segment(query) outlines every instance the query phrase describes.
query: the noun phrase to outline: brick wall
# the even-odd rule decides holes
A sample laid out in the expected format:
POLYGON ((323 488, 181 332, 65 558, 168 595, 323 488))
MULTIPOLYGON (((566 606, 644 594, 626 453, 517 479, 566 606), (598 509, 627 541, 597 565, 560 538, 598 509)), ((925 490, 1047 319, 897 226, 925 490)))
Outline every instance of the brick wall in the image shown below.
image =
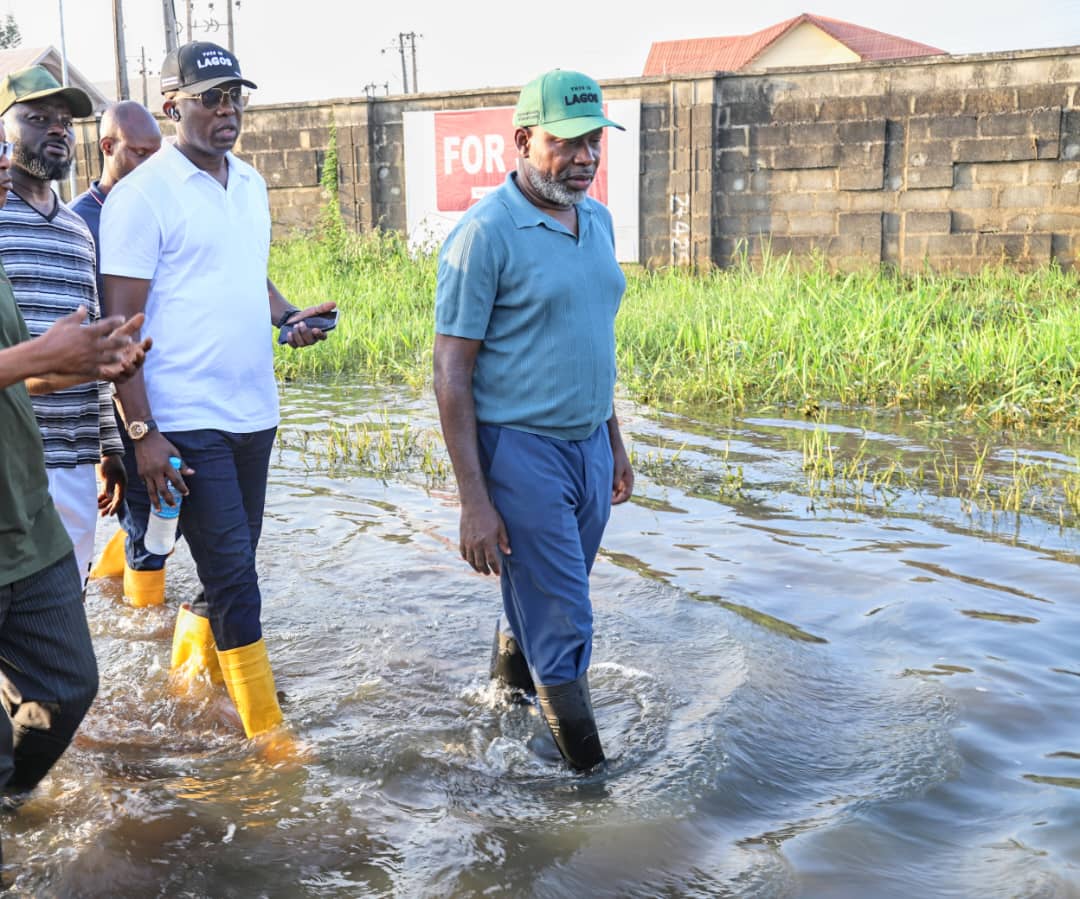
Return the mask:
POLYGON ((1080 112, 1077 108, 1080 54, 1075 49, 973 56, 904 63, 869 64, 718 78, 717 187, 715 198, 715 260, 724 265, 742 245, 756 258, 768 250, 805 256, 819 251, 838 267, 856 267, 881 261, 912 270, 924 265, 966 272, 1000 260, 1027 269, 1053 261, 1074 268, 1080 248, 1080 112))
MULTIPOLYGON (((1070 269, 1080 262, 1080 48, 1062 49, 696 77, 627 79, 604 82, 606 98, 641 100, 640 257, 647 266, 729 264, 735 254, 792 253, 802 259, 821 253, 838 269, 890 263, 909 270, 925 265, 964 272, 1003 260, 1022 268, 1057 262, 1070 269)), ((256 166, 268 181, 276 237, 314 226, 325 198, 319 184, 332 122, 338 133, 340 205, 347 222, 356 229, 405 228, 403 112, 513 105, 516 87, 439 94, 256 107, 247 110, 238 153, 256 166)), ((93 123, 86 123, 79 148, 81 181, 98 167, 93 123)))

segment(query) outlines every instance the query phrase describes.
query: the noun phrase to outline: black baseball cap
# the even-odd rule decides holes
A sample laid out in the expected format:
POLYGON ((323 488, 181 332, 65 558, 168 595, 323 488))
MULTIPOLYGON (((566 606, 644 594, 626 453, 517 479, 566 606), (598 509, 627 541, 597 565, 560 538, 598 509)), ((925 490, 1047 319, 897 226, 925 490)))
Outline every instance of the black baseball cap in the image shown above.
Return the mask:
POLYGON ((167 55, 161 67, 160 82, 162 95, 177 90, 199 93, 224 83, 237 81, 254 90, 258 85, 243 78, 235 55, 218 45, 208 42, 191 42, 181 46, 167 55))

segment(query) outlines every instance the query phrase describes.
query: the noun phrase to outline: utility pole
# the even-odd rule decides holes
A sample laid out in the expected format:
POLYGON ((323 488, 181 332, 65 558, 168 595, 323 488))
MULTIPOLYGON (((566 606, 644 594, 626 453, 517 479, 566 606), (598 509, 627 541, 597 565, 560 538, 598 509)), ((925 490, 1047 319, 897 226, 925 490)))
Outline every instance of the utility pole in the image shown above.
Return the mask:
POLYGON ((405 41, 406 35, 400 32, 398 36, 399 44, 399 51, 401 60, 403 84, 403 93, 409 94, 409 85, 406 65, 405 46, 405 41))
POLYGON ((192 40, 193 28, 193 0, 186 0, 186 39, 189 44, 192 40))
POLYGON ((141 63, 140 72, 142 79, 142 101, 144 106, 149 107, 148 98, 148 71, 146 61, 146 55, 145 46, 141 46, 141 63))
POLYGON ((230 53, 235 53, 234 44, 234 31, 233 8, 233 0, 226 0, 227 16, 227 48, 230 53))
POLYGON ((173 0, 163 0, 163 10, 166 50, 170 52, 174 51, 178 45, 177 41, 178 29, 173 0))
POLYGON ((116 84, 117 98, 122 101, 130 98, 130 90, 127 70, 122 1, 123 0, 112 0, 113 12, 114 44, 116 63, 116 84))
POLYGON ((411 32, 406 35, 409 38, 412 58, 412 83, 413 93, 418 93, 417 65, 416 50, 416 38, 423 35, 418 35, 414 32, 411 32))
MULTIPOLYGON (((65 87, 69 85, 69 77, 66 47, 63 0, 58 0, 61 50, 62 83, 65 87)), ((71 166, 68 176, 68 201, 76 196, 76 165, 71 166)))

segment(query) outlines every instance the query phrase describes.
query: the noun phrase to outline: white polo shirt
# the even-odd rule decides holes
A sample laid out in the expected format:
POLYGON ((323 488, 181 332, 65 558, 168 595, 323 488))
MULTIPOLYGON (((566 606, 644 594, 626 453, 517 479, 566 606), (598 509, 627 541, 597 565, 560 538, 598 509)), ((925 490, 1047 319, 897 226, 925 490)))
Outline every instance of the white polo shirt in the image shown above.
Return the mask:
POLYGON ((100 272, 151 281, 142 335, 153 337, 153 346, 144 363, 144 380, 153 417, 162 432, 211 429, 247 434, 277 425, 279 418, 277 389, 273 372, 270 315, 266 280, 271 228, 266 184, 254 168, 228 153, 228 188, 197 167, 172 145, 167 145, 113 187, 102 210, 100 242, 100 272))

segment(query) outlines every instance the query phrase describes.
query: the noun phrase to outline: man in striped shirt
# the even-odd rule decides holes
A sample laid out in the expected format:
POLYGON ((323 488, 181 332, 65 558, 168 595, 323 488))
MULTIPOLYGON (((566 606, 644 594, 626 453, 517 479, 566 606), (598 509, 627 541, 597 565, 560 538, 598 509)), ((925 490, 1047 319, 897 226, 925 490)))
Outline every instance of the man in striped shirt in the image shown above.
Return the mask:
MULTIPOLYGON (((117 410, 117 426, 124 444, 125 467, 128 473, 126 497, 117 514, 120 526, 110 539, 90 574, 90 579, 123 576, 123 598, 132 605, 138 607, 162 604, 165 599, 165 557, 150 553, 143 544, 150 503, 135 466, 134 450, 117 410)), ((102 209, 109 193, 120 180, 156 153, 161 147, 162 137, 158 124, 148 109, 135 101, 127 100, 109 106, 103 113, 99 127, 99 146, 103 159, 102 178, 91 183, 88 190, 74 199, 69 205, 86 223, 94 239, 95 246, 100 248, 100 221, 102 209)), ((97 285, 99 300, 105 299, 98 252, 97 285)))
MULTIPOLYGON (((0 255, 31 336, 41 335, 60 318, 84 306, 93 321, 100 317, 95 275, 95 248, 85 222, 61 202, 50 182, 66 178, 74 158, 73 118, 92 114, 90 98, 78 88, 62 87, 45 67, 35 66, 11 73, 0 84, 0 113, 14 147, 11 196, 0 214, 0 255)), ((79 574, 85 583, 91 561, 98 510, 114 515, 122 500, 126 478, 122 458, 123 448, 113 414, 110 385, 103 381, 93 381, 45 395, 33 396, 34 411, 42 433, 50 492, 75 547, 79 574), (95 468, 99 464, 105 487, 99 495, 95 468)))

